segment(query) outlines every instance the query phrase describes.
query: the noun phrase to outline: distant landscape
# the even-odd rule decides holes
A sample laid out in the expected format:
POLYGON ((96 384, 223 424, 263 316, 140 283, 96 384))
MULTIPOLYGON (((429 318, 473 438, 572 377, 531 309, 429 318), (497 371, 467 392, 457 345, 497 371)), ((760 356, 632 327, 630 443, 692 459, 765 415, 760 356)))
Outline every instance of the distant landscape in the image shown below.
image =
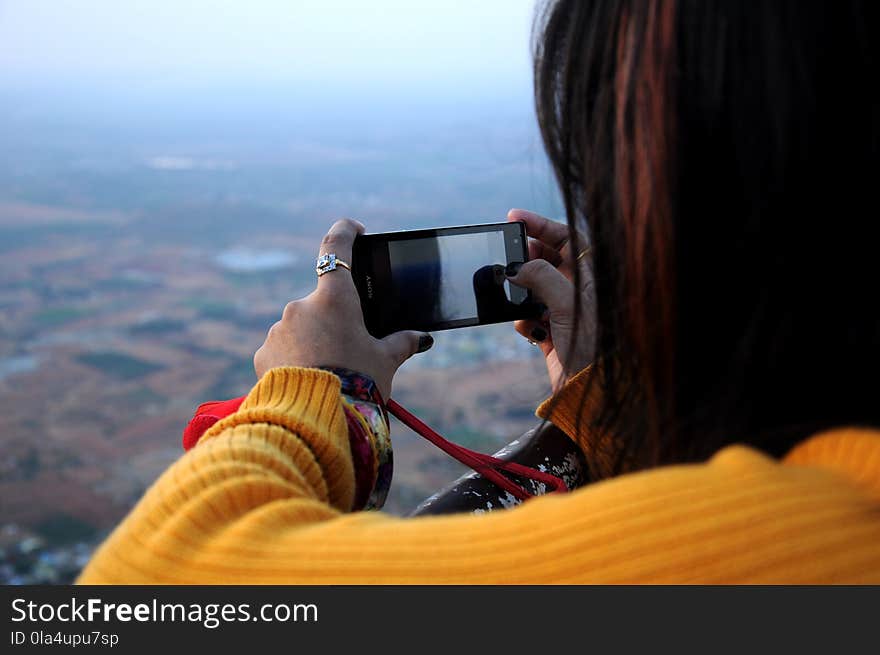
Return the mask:
MULTIPOLYGON (((2 154, 0 158, 0 583, 47 583, 71 581, 94 548, 165 467, 181 455, 181 431, 200 402, 245 394, 254 382, 252 355, 288 300, 308 293, 315 284, 313 262, 321 235, 340 216, 356 217, 374 231, 502 220, 509 207, 527 207, 554 216, 560 212, 527 97, 398 98, 317 94, 311 89, 206 92, 69 87, 5 89, 0 95, 2 154)), ((436 333, 436 347, 406 363, 395 383, 394 397, 452 440, 489 452, 535 424, 534 406, 550 392, 539 353, 506 325, 436 333)), ((401 515, 462 472, 459 466, 396 422, 393 426, 396 476, 386 510, 401 515)))

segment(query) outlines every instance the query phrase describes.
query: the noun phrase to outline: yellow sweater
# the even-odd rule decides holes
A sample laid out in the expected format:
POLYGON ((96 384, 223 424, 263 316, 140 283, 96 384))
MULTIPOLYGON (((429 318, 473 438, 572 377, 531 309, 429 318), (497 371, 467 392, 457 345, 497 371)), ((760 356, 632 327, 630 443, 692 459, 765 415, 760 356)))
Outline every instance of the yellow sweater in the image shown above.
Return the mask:
MULTIPOLYGON (((195 448, 170 467, 100 548, 79 579, 79 583, 301 583, 306 584, 389 583, 880 583, 880 431, 854 428, 835 430, 807 439, 780 462, 744 446, 728 446, 704 464, 665 467, 608 480, 568 494, 539 497, 506 512, 402 519, 375 512, 346 513, 353 499, 354 476, 337 376, 317 369, 285 368, 271 370, 253 389, 239 411, 214 425, 195 448)), ((570 434, 584 371, 565 387, 554 422, 570 434)))

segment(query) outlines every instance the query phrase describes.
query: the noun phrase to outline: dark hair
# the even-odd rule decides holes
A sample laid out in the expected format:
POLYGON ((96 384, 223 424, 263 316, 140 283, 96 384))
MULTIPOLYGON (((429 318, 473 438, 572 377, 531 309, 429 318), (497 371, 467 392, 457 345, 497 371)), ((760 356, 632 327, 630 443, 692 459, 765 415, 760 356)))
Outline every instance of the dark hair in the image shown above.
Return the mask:
POLYGON ((703 460, 728 442, 750 443, 777 457, 812 432, 839 425, 880 424, 880 299, 877 248, 869 229, 877 220, 878 128, 877 4, 869 0, 736 2, 716 0, 561 0, 543 7, 535 27, 535 84, 537 111, 545 145, 559 182, 570 227, 586 229, 592 240, 598 327, 596 382, 602 395, 599 411, 587 423, 593 431, 615 437, 614 465, 599 475, 671 462, 703 460))

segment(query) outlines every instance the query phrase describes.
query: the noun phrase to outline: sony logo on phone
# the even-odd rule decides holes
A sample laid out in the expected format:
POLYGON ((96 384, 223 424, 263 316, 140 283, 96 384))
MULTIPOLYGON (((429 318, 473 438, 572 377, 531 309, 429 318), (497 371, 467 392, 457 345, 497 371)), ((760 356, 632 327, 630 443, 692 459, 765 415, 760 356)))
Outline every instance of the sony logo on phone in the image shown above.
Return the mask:
POLYGON ((365 276, 366 282, 366 288, 368 300, 373 298, 373 289, 371 276, 367 275, 365 276))

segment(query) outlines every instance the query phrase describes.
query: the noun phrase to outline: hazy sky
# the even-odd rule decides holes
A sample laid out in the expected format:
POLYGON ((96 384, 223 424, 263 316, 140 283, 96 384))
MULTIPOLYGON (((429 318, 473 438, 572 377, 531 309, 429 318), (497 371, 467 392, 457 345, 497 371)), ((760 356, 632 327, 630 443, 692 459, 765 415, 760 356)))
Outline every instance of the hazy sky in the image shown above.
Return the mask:
POLYGON ((171 80, 204 79, 356 81, 379 84, 427 80, 478 87, 487 84, 526 86, 530 80, 529 37, 535 0, 446 0, 432 2, 413 0, 43 0, 0 0, 0 75, 10 79, 50 81, 60 79, 171 80))

